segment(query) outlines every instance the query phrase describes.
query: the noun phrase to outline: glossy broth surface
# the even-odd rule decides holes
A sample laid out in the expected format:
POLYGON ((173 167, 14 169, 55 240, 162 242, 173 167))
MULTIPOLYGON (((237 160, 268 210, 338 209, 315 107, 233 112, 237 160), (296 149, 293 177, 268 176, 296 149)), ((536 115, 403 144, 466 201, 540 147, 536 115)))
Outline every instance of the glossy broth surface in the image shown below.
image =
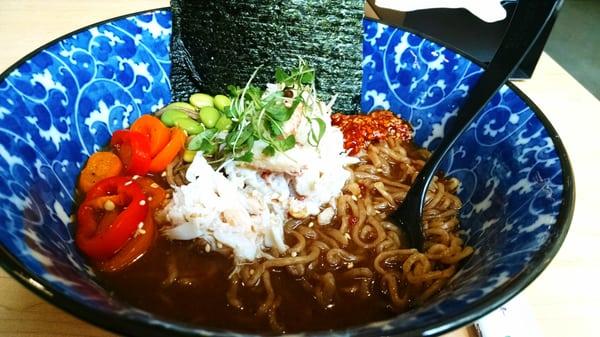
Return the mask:
MULTIPOLYGON (((129 268, 121 272, 100 274, 101 281, 107 289, 114 292, 116 297, 124 301, 165 318, 206 327, 219 328, 248 332, 271 332, 271 328, 266 317, 256 315, 256 310, 267 294, 241 286, 240 297, 245 306, 241 311, 229 305, 226 298, 226 294, 229 284, 228 276, 231 271, 232 263, 229 259, 217 253, 206 253, 190 242, 179 242, 158 238, 156 243, 147 254, 129 268), (176 263, 178 272, 177 280, 168 286, 169 263, 176 263)), ((284 326, 286 333, 314 330, 345 328, 388 318, 395 314, 388 307, 387 299, 376 291, 368 298, 362 299, 344 294, 338 294, 334 305, 329 308, 322 308, 308 291, 304 289, 299 281, 284 271, 275 271, 271 273, 273 287, 282 300, 277 312, 278 321, 284 326)))

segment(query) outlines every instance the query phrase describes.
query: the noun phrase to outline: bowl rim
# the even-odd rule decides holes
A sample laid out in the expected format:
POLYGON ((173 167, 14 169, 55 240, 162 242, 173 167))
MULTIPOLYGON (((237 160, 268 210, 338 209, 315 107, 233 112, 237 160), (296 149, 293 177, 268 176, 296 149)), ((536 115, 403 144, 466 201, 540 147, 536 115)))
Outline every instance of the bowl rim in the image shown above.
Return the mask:
MULTIPOLYGON (((568 233, 574 211, 575 197, 575 186, 574 175, 569 157, 562 141, 556 130, 538 106, 509 80, 506 85, 523 100, 539 120, 552 140, 561 165, 563 189, 561 206, 555 224, 559 234, 550 237, 545 244, 545 249, 541 249, 535 253, 527 267, 501 287, 494 290, 470 305, 469 309, 449 317, 445 317, 434 324, 418 324, 410 330, 386 330, 386 334, 394 334, 400 337, 406 337, 418 335, 427 336, 438 336, 466 325, 486 315, 510 300, 522 291, 542 273, 557 254, 568 233)), ((175 333, 182 336, 197 336, 204 331, 215 335, 228 336, 233 334, 249 336, 254 334, 214 328, 203 328, 185 323, 158 318, 155 323, 103 311, 84 304, 55 289, 52 285, 28 270, 16 257, 0 243, 0 267, 26 288, 47 302, 93 325, 113 332, 131 335, 158 336, 175 333)), ((171 7, 159 7, 129 13, 113 17, 89 24, 55 38, 30 52, 0 73, 0 81, 6 79, 13 71, 40 52, 55 44, 72 36, 103 24, 126 18, 163 11, 171 12, 171 7)), ((485 68, 484 64, 459 48, 445 43, 434 37, 410 28, 397 27, 405 31, 442 46, 460 55, 481 68, 485 68)), ((364 325, 350 327, 337 331, 348 335, 371 334, 364 330, 364 325)), ((314 336, 330 336, 332 331, 312 331, 304 334, 314 336)), ((364 19, 395 27, 376 19, 364 17, 364 19)))

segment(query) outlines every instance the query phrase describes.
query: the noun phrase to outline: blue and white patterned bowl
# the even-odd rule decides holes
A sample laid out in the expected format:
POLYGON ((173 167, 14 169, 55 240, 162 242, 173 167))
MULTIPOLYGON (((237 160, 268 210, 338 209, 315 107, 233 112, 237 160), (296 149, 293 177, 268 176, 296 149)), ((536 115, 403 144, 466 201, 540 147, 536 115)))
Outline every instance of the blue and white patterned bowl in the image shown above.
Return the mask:
MULTIPOLYGON (((126 127, 141 114, 153 111, 170 101, 169 73, 170 69, 169 48, 171 18, 168 10, 158 10, 109 21, 84 29, 49 44, 29 55, 0 76, 0 264, 19 281, 42 297, 73 314, 105 328, 124 333, 149 336, 169 333, 223 335, 231 333, 167 321, 114 299, 94 281, 92 272, 74 246, 72 216, 76 178, 86 157, 104 145, 113 131, 126 127)), ((462 181, 460 196, 465 203, 462 213, 462 224, 469 244, 477 249, 441 294, 429 304, 390 320, 340 331, 338 335, 435 335, 463 325, 491 311, 521 291, 548 265, 566 235, 574 203, 572 174, 567 156, 558 136, 539 110, 512 86, 505 86, 454 148, 445 163, 444 170, 462 181)), ((382 108, 398 112, 415 126, 417 143, 433 149, 454 119, 454 114, 482 72, 481 67, 452 50, 413 34, 370 21, 365 21, 363 104, 364 112, 382 108)))

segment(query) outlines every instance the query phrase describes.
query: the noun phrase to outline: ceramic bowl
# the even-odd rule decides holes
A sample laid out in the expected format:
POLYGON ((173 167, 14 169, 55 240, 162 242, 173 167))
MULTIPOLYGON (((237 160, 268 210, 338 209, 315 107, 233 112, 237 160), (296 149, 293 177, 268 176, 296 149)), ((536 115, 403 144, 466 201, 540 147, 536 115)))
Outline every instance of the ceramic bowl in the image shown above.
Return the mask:
MULTIPOLYGON (((82 164, 90 154, 104 146, 113 131, 126 127, 140 115, 153 111, 170 102, 170 69, 169 46, 171 27, 170 11, 163 9, 118 18, 85 28, 49 43, 24 58, 0 76, 0 264, 13 276, 32 291, 60 308, 101 327, 121 333, 146 336, 171 334, 194 335, 231 335, 230 331, 219 331, 166 320, 120 301, 97 284, 92 271, 73 244, 74 185, 82 164)), ((464 325, 493 310, 521 291, 540 274, 556 253, 566 234, 573 208, 573 178, 567 156, 558 136, 541 112, 512 85, 507 85, 496 95, 446 158, 443 171, 462 180, 458 195, 465 202, 461 214, 464 236, 475 251, 441 293, 426 305, 388 320, 336 331, 336 335, 436 335, 464 325)), ((414 34, 371 21, 364 21, 364 76, 362 98, 363 110, 391 109, 409 120, 416 130, 416 143, 434 149, 454 120, 456 112, 481 74, 481 67, 454 50, 414 34)))

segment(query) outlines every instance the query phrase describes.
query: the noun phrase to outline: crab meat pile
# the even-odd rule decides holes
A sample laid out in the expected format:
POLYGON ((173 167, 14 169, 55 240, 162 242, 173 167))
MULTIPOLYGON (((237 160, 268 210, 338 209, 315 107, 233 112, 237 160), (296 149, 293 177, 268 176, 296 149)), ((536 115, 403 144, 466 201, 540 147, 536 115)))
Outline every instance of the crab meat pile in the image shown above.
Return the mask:
POLYGON ((189 184, 174 188, 173 197, 162 213, 171 225, 162 233, 171 239, 180 240, 203 239, 214 249, 221 244, 232 248, 235 260, 240 263, 270 256, 267 252, 272 248, 283 254, 288 248, 284 241, 284 225, 289 218, 304 219, 314 215, 323 226, 331 222, 336 213, 335 202, 349 176, 348 165, 357 162, 357 158, 348 156, 344 148, 344 138, 342 132, 331 124, 331 114, 330 107, 316 100, 310 107, 299 105, 292 116, 284 125, 284 136, 294 134, 297 144, 291 149, 268 157, 262 153, 267 144, 262 141, 256 141, 253 148, 254 159, 249 163, 231 161, 222 166, 222 170, 215 171, 200 153, 196 155, 186 174, 189 184), (309 141, 315 118, 319 118, 326 123, 325 131, 317 145, 309 141))

